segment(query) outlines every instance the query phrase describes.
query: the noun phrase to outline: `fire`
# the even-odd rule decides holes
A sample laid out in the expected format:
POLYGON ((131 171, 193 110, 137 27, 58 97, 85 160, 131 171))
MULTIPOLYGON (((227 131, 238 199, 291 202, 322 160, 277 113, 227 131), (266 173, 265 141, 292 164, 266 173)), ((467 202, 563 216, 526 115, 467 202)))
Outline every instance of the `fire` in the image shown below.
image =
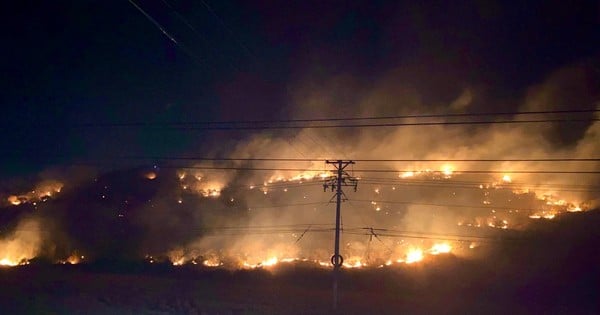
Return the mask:
POLYGON ((5 266, 14 266, 18 265, 18 262, 13 261, 7 258, 5 258, 0 260, 0 265, 5 266))
POLYGON ((84 255, 79 255, 76 253, 72 253, 67 259, 63 261, 60 262, 63 264, 69 264, 73 265, 81 263, 85 257, 84 255))
POLYGON ((221 193, 221 189, 219 188, 210 188, 206 189, 201 189, 200 192, 204 197, 219 197, 221 193))
POLYGON ((543 211, 541 212, 537 212, 530 215, 529 214, 529 218, 534 219, 538 219, 542 218, 550 220, 555 218, 557 214, 556 212, 549 212, 543 211))
POLYGON ((353 256, 353 257, 348 258, 343 264, 344 267, 349 268, 359 268, 368 266, 366 264, 362 262, 362 258, 357 256, 353 256))
POLYGON ((273 257, 266 260, 261 263, 262 266, 272 266, 278 263, 278 259, 277 257, 273 257))
POLYGON ((145 174, 144 177, 149 180, 153 180, 157 178, 157 174, 154 172, 149 172, 145 174))
POLYGON ((324 180, 334 175, 330 172, 314 171, 304 171, 306 172, 301 172, 293 174, 287 173, 278 172, 269 177, 265 182, 264 185, 280 182, 298 182, 302 183, 304 181, 308 181, 317 179, 324 180))
POLYGON ((439 243, 433 245, 429 252, 433 255, 436 255, 444 253, 450 253, 452 248, 448 243, 439 243))
POLYGON ((19 200, 18 196, 14 195, 12 195, 7 198, 9 199, 7 199, 10 204, 17 206, 21 204, 21 200, 19 200))
POLYGON ((32 219, 28 219, 20 222, 13 233, 5 239, 0 239, 0 264, 6 266, 13 266, 21 264, 26 264, 31 259, 37 256, 39 252, 41 244, 40 225, 39 221, 32 219))
POLYGON ((408 264, 414 263, 419 261, 423 260, 424 256, 424 254, 422 250, 418 248, 412 248, 406 253, 406 257, 405 262, 408 264))
POLYGON ((570 212, 581 212, 582 210, 583 209, 579 206, 574 206, 567 208, 567 211, 570 212))
POLYGON ((190 173, 185 170, 178 170, 176 175, 180 182, 181 189, 191 193, 197 193, 204 197, 211 197, 215 198, 220 196, 223 189, 226 185, 228 178, 228 173, 220 173, 214 172, 206 174, 198 172, 194 173, 190 173))
POLYGON ((276 257, 272 257, 257 263, 253 264, 246 261, 243 262, 242 265, 245 268, 254 269, 264 267, 270 267, 276 265, 279 261, 280 260, 276 257))
POLYGON ((47 180, 40 183, 32 190, 24 193, 11 195, 6 199, 10 205, 17 206, 27 203, 31 203, 34 205, 40 201, 44 202, 57 193, 61 192, 63 185, 61 182, 51 180, 47 180))
POLYGON ((505 174, 502 178, 502 181, 506 183, 511 183, 512 181, 511 177, 509 175, 505 174))
POLYGON ((445 164, 441 167, 439 171, 435 171, 431 169, 427 168, 423 170, 405 171, 398 175, 398 177, 403 179, 412 178, 418 176, 420 177, 431 176, 435 179, 440 179, 440 177, 446 179, 450 179, 455 174, 455 170, 454 166, 445 164))
POLYGON ((444 178, 450 178, 452 175, 454 171, 454 168, 452 166, 448 165, 444 165, 441 170, 442 174, 443 172, 444 178))
POLYGON ((208 259, 207 259, 202 262, 203 265, 209 267, 218 267, 223 265, 223 263, 216 257, 212 257, 208 259))
POLYGON ((415 173, 416 172, 410 171, 408 171, 403 173, 398 177, 403 178, 407 178, 414 177, 415 173))
POLYGON ((184 264, 185 262, 185 254, 183 250, 184 249, 178 248, 170 251, 167 255, 169 259, 174 266, 180 266, 184 264))

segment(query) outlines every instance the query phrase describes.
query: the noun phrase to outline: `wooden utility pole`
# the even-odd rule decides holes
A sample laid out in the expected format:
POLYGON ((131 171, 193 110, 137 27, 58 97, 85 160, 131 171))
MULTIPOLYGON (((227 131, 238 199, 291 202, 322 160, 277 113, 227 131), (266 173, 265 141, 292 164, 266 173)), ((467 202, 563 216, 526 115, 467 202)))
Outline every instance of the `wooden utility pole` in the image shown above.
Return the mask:
POLYGON ((326 163, 334 166, 337 171, 337 176, 332 176, 330 179, 326 180, 323 186, 325 191, 329 188, 333 191, 335 191, 336 205, 336 218, 334 252, 333 256, 331 258, 331 262, 333 266, 333 306, 334 310, 337 310, 338 298, 338 288, 339 270, 343 263, 343 258, 340 253, 340 236, 341 214, 341 202, 346 199, 342 187, 347 186, 354 187, 355 192, 357 188, 357 179, 349 175, 345 170, 346 167, 355 163, 354 161, 344 160, 339 160, 333 161, 327 160, 326 163))

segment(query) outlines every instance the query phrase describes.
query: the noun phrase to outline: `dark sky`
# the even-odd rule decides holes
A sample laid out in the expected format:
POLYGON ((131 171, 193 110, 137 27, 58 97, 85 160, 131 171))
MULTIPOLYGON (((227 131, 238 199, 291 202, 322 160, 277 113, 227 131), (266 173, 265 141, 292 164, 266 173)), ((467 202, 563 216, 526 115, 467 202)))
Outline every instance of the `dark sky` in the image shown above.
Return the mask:
MULTIPOLYGON (((54 164, 81 160, 94 155, 165 155, 199 151, 210 134, 175 131, 166 132, 147 129, 65 128, 74 124, 96 123, 194 121, 291 118, 288 106, 296 84, 311 78, 317 81, 340 75, 353 76, 363 87, 394 70, 408 73, 415 86, 428 91, 425 101, 445 100, 466 85, 485 86, 489 94, 500 100, 523 95, 527 87, 541 80, 557 68, 574 63, 599 59, 600 6, 597 1, 245 1, 138 0, 134 1, 166 29, 180 44, 175 44, 127 0, 115 1, 15 1, 2 5, 3 43, 1 63, 2 149, 0 176, 37 172, 54 164)), ((354 116, 354 112, 342 110, 338 116, 354 116)), ((314 112, 312 117, 324 117, 322 113, 314 112)))

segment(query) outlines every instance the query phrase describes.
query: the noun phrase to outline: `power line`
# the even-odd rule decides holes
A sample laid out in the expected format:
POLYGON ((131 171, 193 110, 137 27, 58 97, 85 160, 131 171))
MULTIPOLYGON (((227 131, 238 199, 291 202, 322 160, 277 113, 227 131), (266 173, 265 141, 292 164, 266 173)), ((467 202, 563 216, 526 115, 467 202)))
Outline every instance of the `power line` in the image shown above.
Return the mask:
MULTIPOLYGON (((61 125, 60 128, 123 128, 140 127, 179 130, 248 130, 275 129, 299 129, 322 128, 344 128, 377 127, 424 126, 445 125, 466 125, 499 124, 540 123, 575 123, 599 121, 599 118, 563 118, 541 119, 515 120, 443 121, 409 122, 369 123, 347 124, 319 124, 315 125, 309 123, 343 122, 378 120, 411 119, 469 117, 479 117, 538 115, 572 114, 600 112, 600 109, 582 109, 578 110, 548 111, 510 112, 486 113, 442 114, 407 115, 399 116, 378 116, 343 118, 292 119, 270 120, 207 121, 173 122, 123 122, 101 123, 84 123, 61 125)), ((54 125, 39 125, 49 129, 54 125)))
POLYGON ((581 109, 579 110, 541 111, 504 112, 480 113, 444 114, 401 115, 397 116, 375 116, 359 117, 337 118, 292 119, 266 120, 245 120, 223 121, 207 121, 185 122, 152 123, 144 122, 122 123, 98 124, 79 124, 83 126, 91 126, 95 125, 102 126, 106 125, 111 126, 148 126, 155 125, 178 126, 209 125, 251 124, 264 124, 287 123, 305 123, 328 122, 358 121, 369 120, 383 120, 406 119, 435 118, 470 117, 481 117, 504 116, 541 115, 564 114, 591 113, 600 112, 600 109, 581 109))
POLYGON ((296 204, 280 205, 266 206, 262 206, 256 207, 248 206, 248 208, 252 210, 257 209, 261 209, 280 208, 299 207, 300 206, 319 205, 325 205, 329 203, 330 202, 312 202, 310 203, 300 203, 296 204))
MULTIPOLYGON (((265 167, 251 167, 225 166, 221 167, 215 166, 183 165, 157 165, 158 168, 169 169, 186 169, 209 170, 253 171, 268 171, 297 172, 304 173, 311 172, 325 174, 329 175, 332 170, 328 169, 287 168, 265 167)), ((453 176, 460 174, 560 174, 567 175, 600 174, 600 170, 578 170, 574 171, 552 170, 533 170, 529 171, 525 170, 452 170, 453 176)), ((379 169, 353 169, 352 171, 356 173, 401 173, 414 172, 414 170, 401 170, 379 169)), ((76 163, 65 163, 72 166, 117 166, 119 165, 107 163, 102 164, 98 163, 80 162, 76 163)))
POLYGON ((256 57, 248 47, 241 41, 237 38, 233 32, 225 23, 206 1, 202 0, 199 1, 204 5, 204 6, 210 14, 214 16, 220 24, 229 34, 239 46, 255 59, 256 59, 256 57))
MULTIPOLYGON (((211 50, 215 57, 218 57, 219 55, 218 51, 213 47, 205 37, 200 34, 195 27, 166 0, 162 0, 162 1, 168 8, 172 10, 176 17, 184 23, 188 28, 192 30, 192 32, 196 34, 199 39, 211 50)), ((228 57, 228 64, 233 68, 231 69, 239 71, 240 69, 233 64, 228 57)))
MULTIPOLYGON (((154 129, 167 130, 204 131, 228 131, 251 130, 266 130, 305 129, 324 129, 347 128, 395 127, 440 126, 486 125, 489 124, 526 124, 549 123, 586 123, 600 121, 598 118, 584 118, 580 119, 543 119, 521 120, 506 120, 458 121, 418 122, 396 123, 352 124, 304 125, 249 125, 227 126, 211 126, 212 123, 189 125, 180 125, 169 123, 111 123, 89 124, 75 124, 64 126, 60 126, 60 128, 120 128, 145 127, 154 129)), ((44 126, 50 128, 53 126, 44 126)))
POLYGON ((177 46, 186 54, 190 57, 193 62, 200 66, 209 67, 209 64, 205 62, 190 50, 182 43, 176 40, 173 35, 168 32, 165 27, 164 27, 149 14, 138 5, 132 0, 127 0, 140 12, 152 23, 171 41, 177 46))
MULTIPOLYGON (((498 209, 507 210, 512 210, 535 211, 539 211, 543 208, 533 208, 511 207, 506 207, 490 205, 485 206, 477 205, 472 205, 450 204, 428 203, 421 203, 405 201, 386 201, 378 200, 374 202, 385 204, 394 204, 411 205, 430 206, 437 207, 460 208, 468 208, 481 209, 494 210, 498 209)), ((374 201, 370 200, 353 199, 350 201, 362 202, 366 202, 370 203, 374 201)))
MULTIPOLYGON (((224 157, 178 156, 167 157, 155 156, 119 156, 117 157, 110 157, 110 159, 141 160, 159 160, 163 161, 168 160, 210 161, 225 162, 229 161, 252 162, 321 162, 326 159, 320 158, 270 158, 266 157, 250 158, 224 157)), ((529 158, 519 159, 516 158, 512 159, 353 159, 353 161, 360 162, 600 162, 600 158, 529 158)))
MULTIPOLYGON (((524 171, 526 170, 506 170, 502 171, 496 170, 453 170, 452 174, 459 174, 463 173, 468 174, 600 174, 600 171, 590 171, 586 170, 574 171, 550 170, 524 171)), ((313 169, 291 168, 279 168, 257 167, 218 167, 212 166, 208 167, 200 166, 160 166, 163 168, 199 169, 212 170, 228 170, 251 171, 285 171, 308 172, 332 172, 328 169, 313 169)), ((397 170, 375 169, 355 169, 354 172, 359 173, 399 173, 412 172, 409 170, 397 170)))
POLYGON ((523 186, 560 187, 580 188, 583 187, 600 187, 600 186, 587 184, 571 184, 549 183, 521 182, 523 181, 506 182, 504 181, 488 183, 478 180, 457 180, 455 177, 439 179, 431 178, 433 179, 405 178, 395 178, 373 177, 359 177, 362 182, 400 185, 407 184, 421 184, 444 185, 448 184, 455 185, 475 185, 479 187, 488 189, 495 188, 518 188, 523 186))
MULTIPOLYGON (((466 184, 454 183, 450 181, 437 183, 433 182, 429 183, 416 183, 406 182, 400 183, 382 182, 364 181, 360 180, 363 185, 380 186, 407 187, 421 187, 434 188, 438 189, 441 188, 464 189, 475 189, 479 190, 484 189, 501 189, 499 188, 513 189, 530 188, 529 186, 535 186, 535 184, 524 184, 508 186, 503 185, 494 187, 480 187, 484 184, 466 184)), ((583 185, 571 188, 568 185, 562 186, 558 185, 551 186, 531 187, 531 188, 553 190, 551 191, 572 192, 595 192, 600 191, 600 187, 595 185, 583 185)))
MULTIPOLYGON (((213 122, 211 123, 218 124, 251 123, 272 123, 321 122, 359 121, 366 120, 390 120, 397 119, 430 118, 472 117, 501 116, 541 115, 560 114, 567 114, 590 113, 600 112, 600 109, 578 109, 576 110, 565 110, 543 111, 501 112, 475 113, 460 113, 438 114, 405 115, 389 116, 377 116, 357 117, 335 118, 296 119, 269 120, 237 121, 227 121, 213 122)), ((195 123, 191 122, 183 124, 209 124, 210 122, 199 122, 195 123)))
MULTIPOLYGON (((480 185, 484 185, 484 188, 506 187, 519 186, 530 186, 573 187, 588 187, 592 185, 584 184, 556 184, 538 183, 516 182, 503 182, 499 183, 495 186, 489 186, 490 184, 483 183, 480 181, 469 181, 457 180, 453 178, 443 180, 445 181, 430 179, 406 178, 393 178, 371 177, 361 177, 361 181, 364 182, 371 181, 369 182, 380 183, 404 184, 413 183, 425 183, 445 185, 446 183, 457 184, 463 184, 467 185, 470 184, 479 186, 480 185)), ((600 186, 594 186, 596 187, 600 187, 600 186)))
POLYGON ((327 223, 300 223, 296 224, 271 225, 264 225, 232 226, 225 226, 205 227, 199 228, 195 230, 201 229, 204 230, 248 230, 257 229, 261 230, 268 229, 296 228, 303 229, 309 226, 326 226, 333 227, 333 224, 327 223))
MULTIPOLYGON (((432 236, 422 235, 416 235, 401 233, 390 233, 380 232, 376 235, 383 237, 403 238, 420 239, 439 241, 468 241, 489 242, 512 241, 525 241, 528 239, 522 238, 513 238, 501 237, 485 236, 449 235, 442 235, 436 236, 432 234, 432 236)), ((372 235, 368 232, 347 232, 347 234, 356 235, 363 235, 367 236, 372 235)), ((374 230, 383 231, 386 229, 375 229, 374 230)))
POLYGON ((178 41, 170 34, 169 34, 165 28, 150 15, 133 1, 134 0, 127 0, 140 12, 152 23, 171 41, 176 45, 179 45, 178 41))

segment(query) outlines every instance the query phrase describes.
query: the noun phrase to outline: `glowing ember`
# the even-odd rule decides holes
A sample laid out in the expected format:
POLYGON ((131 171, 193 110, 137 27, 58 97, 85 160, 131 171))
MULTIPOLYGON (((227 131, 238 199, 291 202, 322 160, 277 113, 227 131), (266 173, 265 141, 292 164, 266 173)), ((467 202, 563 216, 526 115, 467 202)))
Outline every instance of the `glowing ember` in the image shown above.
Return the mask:
POLYGON ((149 180, 153 180, 156 179, 157 175, 155 172, 149 172, 145 174, 144 177, 149 180))

